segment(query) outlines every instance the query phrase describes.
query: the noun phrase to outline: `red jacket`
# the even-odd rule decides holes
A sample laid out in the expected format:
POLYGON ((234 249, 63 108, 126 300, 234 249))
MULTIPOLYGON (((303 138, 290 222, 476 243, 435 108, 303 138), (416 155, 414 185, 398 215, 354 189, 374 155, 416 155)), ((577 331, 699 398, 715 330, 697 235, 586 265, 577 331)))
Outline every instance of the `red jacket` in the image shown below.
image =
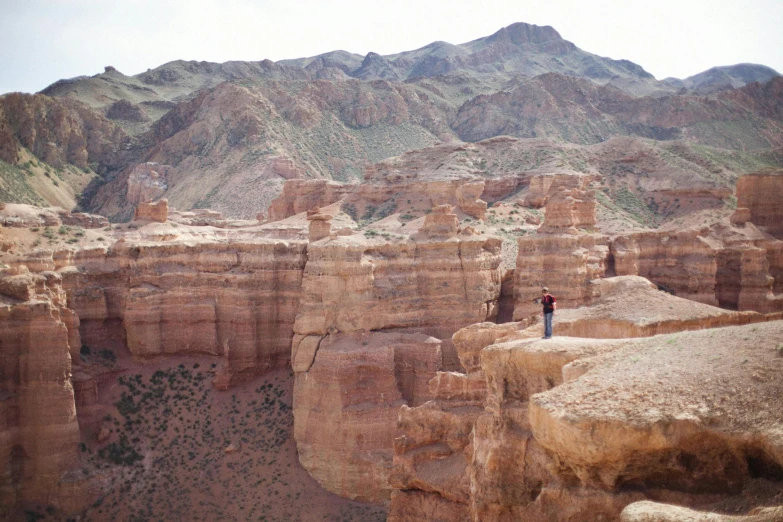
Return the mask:
POLYGON ((550 294, 546 295, 542 297, 543 313, 549 313, 554 311, 554 306, 556 302, 556 298, 550 294))

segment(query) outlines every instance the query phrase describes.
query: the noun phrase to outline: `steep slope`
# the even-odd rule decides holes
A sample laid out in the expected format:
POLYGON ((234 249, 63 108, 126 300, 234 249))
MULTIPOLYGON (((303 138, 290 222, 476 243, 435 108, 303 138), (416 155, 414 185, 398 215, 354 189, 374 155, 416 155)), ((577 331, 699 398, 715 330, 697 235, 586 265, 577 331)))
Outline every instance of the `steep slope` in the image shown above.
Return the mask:
MULTIPOLYGON (((139 138, 147 148, 145 160, 171 166, 166 195, 177 208, 213 207, 234 216, 253 217, 277 195, 285 179, 306 177, 355 181, 361 179, 364 167, 384 158, 455 138, 446 123, 453 111, 449 106, 435 103, 414 87, 382 81, 364 82, 352 79, 348 81, 280 82, 250 81, 223 83, 178 106, 153 126, 149 132, 139 138)), ((131 169, 127 169, 97 192, 92 204, 92 209, 111 216, 128 216, 130 209, 126 196, 127 182, 131 169)))
POLYGON ((175 102, 186 100, 194 96, 201 89, 214 87, 223 82, 231 80, 267 78, 272 79, 311 79, 311 75, 298 69, 281 66, 267 60, 256 62, 231 61, 220 64, 216 63, 176 60, 134 76, 127 76, 111 66, 105 67, 105 72, 91 77, 83 76, 56 82, 40 92, 51 97, 64 97, 74 99, 102 112, 129 133, 136 134, 148 130, 151 124, 175 106, 175 102), (127 102, 124 107, 117 102, 127 102))
POLYGON ((133 155, 127 135, 118 127, 104 117, 77 101, 65 98, 53 98, 48 96, 11 93, 0 98, 0 200, 60 206, 70 209, 77 205, 81 193, 91 183, 101 183, 100 175, 127 162, 133 155))
MULTIPOLYGON (((526 81, 511 91, 477 96, 456 111, 448 101, 415 84, 403 84, 384 80, 242 81, 223 83, 178 106, 137 139, 147 151, 142 159, 170 166, 165 194, 177 208, 212 207, 237 217, 253 217, 277 195, 285 178, 322 178, 353 183, 361 181, 369 165, 407 151, 456 140, 475 141, 506 134, 527 138, 542 137, 573 143, 596 144, 618 135, 674 140, 687 144, 674 148, 674 155, 690 154, 691 159, 675 160, 677 172, 667 188, 675 189, 677 176, 710 178, 708 185, 730 187, 736 175, 764 166, 778 166, 780 154, 773 151, 782 146, 781 93, 783 79, 774 79, 765 85, 755 84, 709 97, 681 96, 634 98, 610 86, 598 86, 588 81, 551 73, 526 81), (751 151, 732 155, 722 149, 751 151)), ((129 216, 130 208, 126 195, 130 166, 104 186, 92 200, 90 209, 118 218, 129 216)), ((623 167, 631 186, 642 174, 623 167)), ((498 175, 501 161, 480 168, 498 175)), ((653 148, 671 148, 660 143, 653 148)), ((518 171, 526 161, 514 166, 518 171)))
POLYGON ((779 147, 782 143, 783 78, 776 78, 763 85, 756 83, 710 97, 690 96, 675 96, 634 98, 610 86, 599 86, 585 80, 550 73, 523 82, 513 90, 486 96, 479 96, 461 106, 452 127, 462 140, 475 141, 502 134, 524 137, 549 136, 576 143, 596 143, 616 134, 641 136, 662 140, 683 138, 709 145, 740 150, 779 147))

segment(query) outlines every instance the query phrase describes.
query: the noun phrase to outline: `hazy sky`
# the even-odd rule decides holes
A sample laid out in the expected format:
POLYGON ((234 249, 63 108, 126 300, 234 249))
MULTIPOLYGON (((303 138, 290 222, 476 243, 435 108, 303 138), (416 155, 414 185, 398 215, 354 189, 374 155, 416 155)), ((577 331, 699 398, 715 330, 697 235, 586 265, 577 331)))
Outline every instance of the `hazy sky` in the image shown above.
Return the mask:
POLYGON ((0 93, 12 91, 37 92, 58 79, 100 73, 105 65, 112 65, 125 74, 135 74, 175 59, 216 61, 296 58, 341 49, 361 54, 371 51, 386 54, 415 49, 438 39, 457 44, 490 34, 516 21, 551 26, 583 50, 617 59, 628 59, 639 64, 660 79, 671 76, 683 78, 714 66, 745 62, 762 63, 783 73, 783 0, 615 0, 473 0, 395 0, 389 1, 315 0, 0 0, 0 93))

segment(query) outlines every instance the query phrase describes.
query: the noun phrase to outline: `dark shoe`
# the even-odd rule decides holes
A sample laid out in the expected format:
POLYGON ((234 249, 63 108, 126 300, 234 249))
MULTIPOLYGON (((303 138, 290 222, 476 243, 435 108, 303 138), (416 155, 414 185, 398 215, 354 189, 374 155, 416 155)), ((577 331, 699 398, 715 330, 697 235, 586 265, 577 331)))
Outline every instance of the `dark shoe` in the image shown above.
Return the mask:
POLYGON ((551 339, 551 337, 543 337, 543 339, 551 339))

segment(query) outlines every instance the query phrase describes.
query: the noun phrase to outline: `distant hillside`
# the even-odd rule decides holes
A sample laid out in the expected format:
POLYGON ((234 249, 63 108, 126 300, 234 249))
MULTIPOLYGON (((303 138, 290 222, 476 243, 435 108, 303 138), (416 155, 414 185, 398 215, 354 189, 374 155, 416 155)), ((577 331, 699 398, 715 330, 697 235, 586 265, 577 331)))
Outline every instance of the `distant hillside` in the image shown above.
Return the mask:
POLYGON ((583 145, 598 144, 621 135, 709 148, 709 155, 725 158, 736 152, 743 155, 730 172, 759 165, 778 165, 783 141, 783 79, 769 68, 750 64, 715 68, 687 79, 658 81, 637 64, 593 55, 564 40, 554 28, 515 23, 487 37, 457 45, 437 41, 419 49, 385 56, 369 52, 365 57, 340 50, 296 60, 221 63, 175 61, 130 77, 110 66, 101 74, 58 81, 37 95, 0 96, 0 199, 81 207, 119 219, 128 219, 136 202, 128 199, 128 181, 141 163, 161 163, 159 187, 176 208, 214 207, 233 217, 252 217, 274 198, 287 178, 325 178, 360 184, 369 165, 406 152, 448 142, 475 141, 505 135, 583 145))
POLYGON ((777 71, 762 65, 746 63, 728 66, 719 66, 689 77, 683 80, 668 78, 662 81, 672 86, 686 89, 698 94, 708 94, 738 88, 753 82, 765 83, 774 78, 782 76, 777 71))

